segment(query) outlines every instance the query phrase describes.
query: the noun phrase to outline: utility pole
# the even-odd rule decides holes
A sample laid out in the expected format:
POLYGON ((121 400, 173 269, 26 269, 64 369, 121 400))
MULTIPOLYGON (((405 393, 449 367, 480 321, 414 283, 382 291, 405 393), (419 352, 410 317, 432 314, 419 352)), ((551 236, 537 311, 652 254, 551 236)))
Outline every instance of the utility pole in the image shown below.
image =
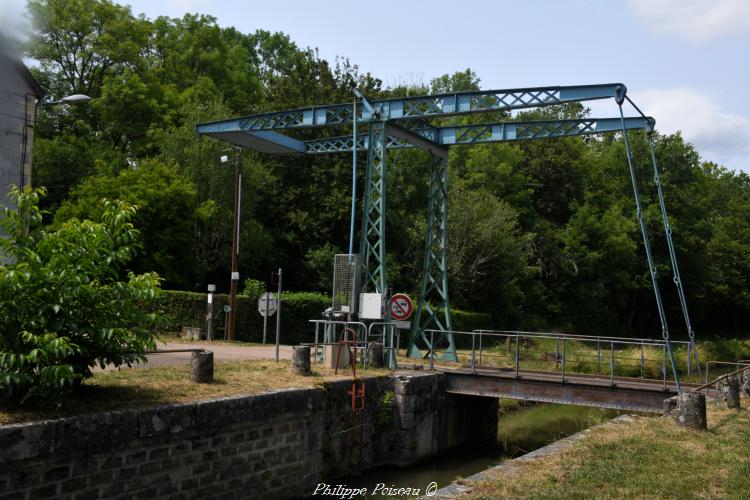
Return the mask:
POLYGON ((235 339, 236 316, 237 310, 236 296, 239 279, 238 265, 239 243, 239 230, 240 208, 241 186, 241 152, 239 148, 236 150, 235 167, 235 173, 234 196, 233 219, 231 258, 231 275, 229 304, 231 309, 229 313, 228 324, 228 332, 227 336, 230 341, 235 339))

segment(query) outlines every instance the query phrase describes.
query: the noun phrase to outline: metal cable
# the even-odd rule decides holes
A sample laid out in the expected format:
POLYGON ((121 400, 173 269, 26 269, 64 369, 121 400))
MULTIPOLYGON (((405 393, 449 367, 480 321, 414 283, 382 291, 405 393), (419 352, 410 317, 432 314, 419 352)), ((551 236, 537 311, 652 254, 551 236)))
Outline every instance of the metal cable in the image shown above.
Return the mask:
POLYGON ((625 98, 642 117, 647 118, 648 118, 638 106, 626 95, 625 98))
POLYGON ((681 308, 690 340, 690 344, 698 369, 699 377, 701 374, 701 369, 698 354, 695 343, 695 334, 691 324, 685 295, 679 270, 676 253, 672 237, 672 230, 669 221, 662 187, 658 165, 655 154, 652 134, 648 133, 648 140, 649 149, 651 154, 654 173, 654 182, 656 186, 669 253, 673 274, 673 280, 676 286, 678 292, 681 308))
POLYGON ((626 155, 632 183, 636 204, 636 216, 638 220, 642 235, 650 273, 657 304, 658 311, 662 328, 662 336, 666 342, 668 353, 678 392, 682 392, 681 389, 673 351, 670 339, 666 317, 658 284, 657 275, 657 271, 654 263, 647 229, 643 214, 642 205, 638 186, 636 173, 627 133, 622 107, 622 103, 618 101, 618 106, 620 115, 626 155))

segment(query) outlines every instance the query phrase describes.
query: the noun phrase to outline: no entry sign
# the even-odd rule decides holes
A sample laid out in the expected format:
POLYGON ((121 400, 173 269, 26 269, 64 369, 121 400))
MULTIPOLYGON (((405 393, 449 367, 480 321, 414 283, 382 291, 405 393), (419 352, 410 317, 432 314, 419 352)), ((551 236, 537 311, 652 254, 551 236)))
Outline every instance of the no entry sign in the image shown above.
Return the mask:
POLYGON ((399 293, 394 295, 391 300, 390 305, 391 319, 398 321, 402 321, 408 319, 411 315, 413 311, 413 305, 412 301, 408 295, 399 293))

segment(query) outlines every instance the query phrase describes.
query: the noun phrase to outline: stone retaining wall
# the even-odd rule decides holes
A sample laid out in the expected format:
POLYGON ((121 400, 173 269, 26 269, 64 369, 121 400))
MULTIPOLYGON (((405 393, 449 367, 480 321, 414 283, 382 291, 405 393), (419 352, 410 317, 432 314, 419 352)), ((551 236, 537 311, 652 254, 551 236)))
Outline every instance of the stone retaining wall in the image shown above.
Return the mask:
POLYGON ((441 453, 474 438, 480 439, 497 426, 497 400, 446 394, 444 375, 430 373, 414 375, 398 375, 366 379, 366 412, 361 444, 351 445, 351 398, 346 393, 352 381, 337 381, 318 388, 294 389, 264 394, 164 406, 149 409, 117 411, 46 421, 0 427, 0 499, 62 498, 66 499, 117 498, 289 498, 310 495, 318 483, 388 464, 406 465, 441 453))

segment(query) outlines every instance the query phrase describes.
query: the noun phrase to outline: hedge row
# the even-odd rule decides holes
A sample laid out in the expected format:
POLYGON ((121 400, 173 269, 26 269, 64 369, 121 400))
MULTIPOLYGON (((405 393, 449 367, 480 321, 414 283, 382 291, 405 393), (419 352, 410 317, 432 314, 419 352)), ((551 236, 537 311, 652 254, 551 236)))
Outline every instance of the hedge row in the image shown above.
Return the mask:
MULTIPOLYGON (((185 326, 199 327, 206 331, 207 295, 202 293, 165 290, 149 307, 149 312, 155 312, 158 318, 151 327, 159 334, 178 332, 185 326)), ((312 319, 322 319, 322 314, 331 304, 331 298, 323 294, 307 292, 282 292, 282 312, 281 341, 285 344, 294 344, 302 342, 311 342, 314 336, 314 328, 308 321, 312 319)), ((257 298, 238 295, 238 306, 237 327, 235 333, 236 340, 251 342, 262 342, 263 319, 257 310, 257 298)), ((490 328, 492 319, 488 314, 457 310, 452 310, 453 329, 460 331, 471 331, 478 328, 490 328)), ((214 316, 214 338, 222 338, 225 320, 223 309, 228 303, 228 294, 215 294, 213 306, 214 316)), ((268 341, 274 342, 276 315, 268 319, 268 341)))

